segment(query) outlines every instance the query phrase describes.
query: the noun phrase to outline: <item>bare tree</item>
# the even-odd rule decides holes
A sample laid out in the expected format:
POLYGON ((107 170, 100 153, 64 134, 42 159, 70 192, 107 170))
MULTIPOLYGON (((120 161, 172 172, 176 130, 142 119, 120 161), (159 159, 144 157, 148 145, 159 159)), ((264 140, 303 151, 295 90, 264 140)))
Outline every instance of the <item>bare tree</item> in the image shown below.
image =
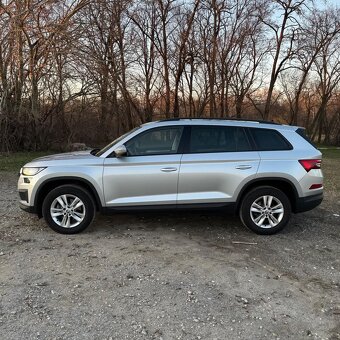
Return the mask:
POLYGON ((129 12, 129 16, 135 26, 136 30, 134 36, 134 41, 136 45, 136 62, 142 72, 135 72, 133 75, 134 80, 137 82, 137 86, 141 87, 141 93, 142 101, 144 102, 142 110, 144 112, 143 121, 151 121, 154 114, 154 108, 158 97, 155 92, 155 84, 157 80, 161 75, 159 63, 157 57, 157 53, 155 39, 158 19, 157 16, 157 8, 155 2, 141 2, 129 12))
POLYGON ((330 142, 338 140, 340 87, 339 44, 339 10, 329 7, 321 10, 313 6, 313 0, 144 0, 138 2, 131 0, 0 0, 0 150, 45 148, 54 144, 58 147, 82 139, 90 143, 102 143, 141 123, 163 117, 239 117, 273 119, 290 123, 306 125, 312 137, 320 141, 330 142))
POLYGON ((225 68, 229 74, 227 78, 234 96, 235 112, 237 118, 241 117, 243 108, 244 100, 260 87, 262 83, 261 75, 258 69, 262 62, 268 52, 268 47, 264 34, 264 27, 259 19, 257 14, 261 3, 252 4, 247 1, 238 4, 239 9, 236 16, 239 22, 235 34, 234 47, 230 49, 231 55, 225 68))
POLYGON ((319 55, 322 54, 322 49, 334 39, 340 32, 340 26, 337 18, 337 14, 330 10, 315 10, 310 13, 302 24, 297 43, 297 50, 298 52, 295 59, 297 64, 296 68, 292 71, 296 74, 297 69, 299 78, 293 84, 297 84, 291 105, 291 116, 290 123, 297 125, 300 108, 300 97, 306 82, 319 55))
POLYGON ((299 28, 300 24, 298 17, 301 13, 301 11, 308 9, 305 5, 308 0, 272 0, 274 5, 274 9, 279 11, 276 15, 280 14, 281 20, 278 25, 273 18, 268 18, 268 13, 264 11, 264 12, 260 17, 261 21, 269 28, 274 35, 273 49, 272 56, 273 60, 271 68, 269 85, 263 115, 263 119, 270 119, 270 112, 275 84, 281 72, 290 67, 287 63, 293 56, 295 53, 294 46, 294 42, 297 37, 297 32, 299 28))
POLYGON ((179 87, 185 67, 187 61, 191 56, 187 48, 188 40, 193 27, 195 16, 200 4, 200 0, 195 0, 194 6, 181 15, 182 19, 178 21, 177 25, 179 26, 178 38, 174 42, 175 50, 173 54, 175 63, 174 68, 174 98, 173 111, 174 117, 179 117, 179 87))
MULTIPOLYGON (((340 39, 339 34, 333 34, 335 29, 339 33, 340 24, 339 17, 340 11, 338 10, 332 12, 331 11, 323 13, 323 16, 319 18, 319 28, 328 38, 322 46, 320 50, 320 53, 315 60, 314 64, 318 79, 316 89, 320 99, 319 107, 310 129, 310 131, 313 139, 318 135, 317 142, 321 142, 324 128, 327 123, 327 106, 334 94, 336 90, 339 90, 340 76, 340 54, 339 47, 340 39)), ((329 135, 325 140, 329 143, 329 135)))

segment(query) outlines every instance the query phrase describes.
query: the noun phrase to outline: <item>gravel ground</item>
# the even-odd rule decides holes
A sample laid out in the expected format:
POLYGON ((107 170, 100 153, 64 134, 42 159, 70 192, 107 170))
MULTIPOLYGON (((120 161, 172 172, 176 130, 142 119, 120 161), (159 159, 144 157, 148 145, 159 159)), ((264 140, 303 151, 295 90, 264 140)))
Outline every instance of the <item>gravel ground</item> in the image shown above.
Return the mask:
POLYGON ((236 217, 204 213, 143 214, 133 215, 98 216, 92 226, 82 234, 70 236, 56 234, 36 217, 19 210, 17 202, 16 176, 2 172, 0 187, 0 339, 239 339, 340 339, 340 231, 340 196, 326 193, 326 199, 320 207, 310 212, 294 216, 289 226, 280 234, 267 237, 256 235, 244 228, 236 217), (252 242, 257 244, 238 244, 234 241, 252 242))

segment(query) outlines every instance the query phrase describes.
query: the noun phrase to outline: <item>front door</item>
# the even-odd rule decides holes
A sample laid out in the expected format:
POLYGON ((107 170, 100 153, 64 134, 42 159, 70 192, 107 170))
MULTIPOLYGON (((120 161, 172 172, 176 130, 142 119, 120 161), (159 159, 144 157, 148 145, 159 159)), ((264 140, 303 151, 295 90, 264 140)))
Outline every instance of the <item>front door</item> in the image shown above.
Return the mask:
POLYGON ((182 155, 179 151, 180 142, 183 130, 183 126, 166 126, 168 127, 153 128, 142 132, 125 143, 127 151, 127 156, 118 158, 105 158, 103 180, 104 194, 107 207, 120 207, 156 205, 176 205, 178 178, 180 164, 180 160, 182 155))

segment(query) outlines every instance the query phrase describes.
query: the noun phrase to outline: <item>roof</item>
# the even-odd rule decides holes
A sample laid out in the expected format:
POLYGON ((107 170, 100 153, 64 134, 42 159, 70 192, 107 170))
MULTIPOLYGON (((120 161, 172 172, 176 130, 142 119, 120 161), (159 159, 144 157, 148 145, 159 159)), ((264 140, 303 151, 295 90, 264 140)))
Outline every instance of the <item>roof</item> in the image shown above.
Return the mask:
POLYGON ((144 124, 145 125, 152 125, 157 126, 162 125, 166 126, 171 125, 209 125, 232 126, 257 127, 266 128, 290 130, 295 130, 299 127, 295 126, 285 125, 269 121, 258 120, 238 119, 230 119, 208 118, 170 118, 172 119, 167 119, 151 122, 144 124))

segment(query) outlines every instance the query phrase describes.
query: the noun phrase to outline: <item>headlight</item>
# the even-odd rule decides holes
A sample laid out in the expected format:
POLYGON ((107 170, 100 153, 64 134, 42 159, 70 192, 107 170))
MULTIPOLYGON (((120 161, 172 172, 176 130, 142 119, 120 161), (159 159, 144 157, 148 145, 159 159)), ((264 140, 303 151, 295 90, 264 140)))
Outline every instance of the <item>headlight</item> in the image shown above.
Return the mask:
POLYGON ((27 176, 33 176, 39 173, 40 172, 46 168, 44 167, 23 167, 21 171, 22 175, 27 176))

